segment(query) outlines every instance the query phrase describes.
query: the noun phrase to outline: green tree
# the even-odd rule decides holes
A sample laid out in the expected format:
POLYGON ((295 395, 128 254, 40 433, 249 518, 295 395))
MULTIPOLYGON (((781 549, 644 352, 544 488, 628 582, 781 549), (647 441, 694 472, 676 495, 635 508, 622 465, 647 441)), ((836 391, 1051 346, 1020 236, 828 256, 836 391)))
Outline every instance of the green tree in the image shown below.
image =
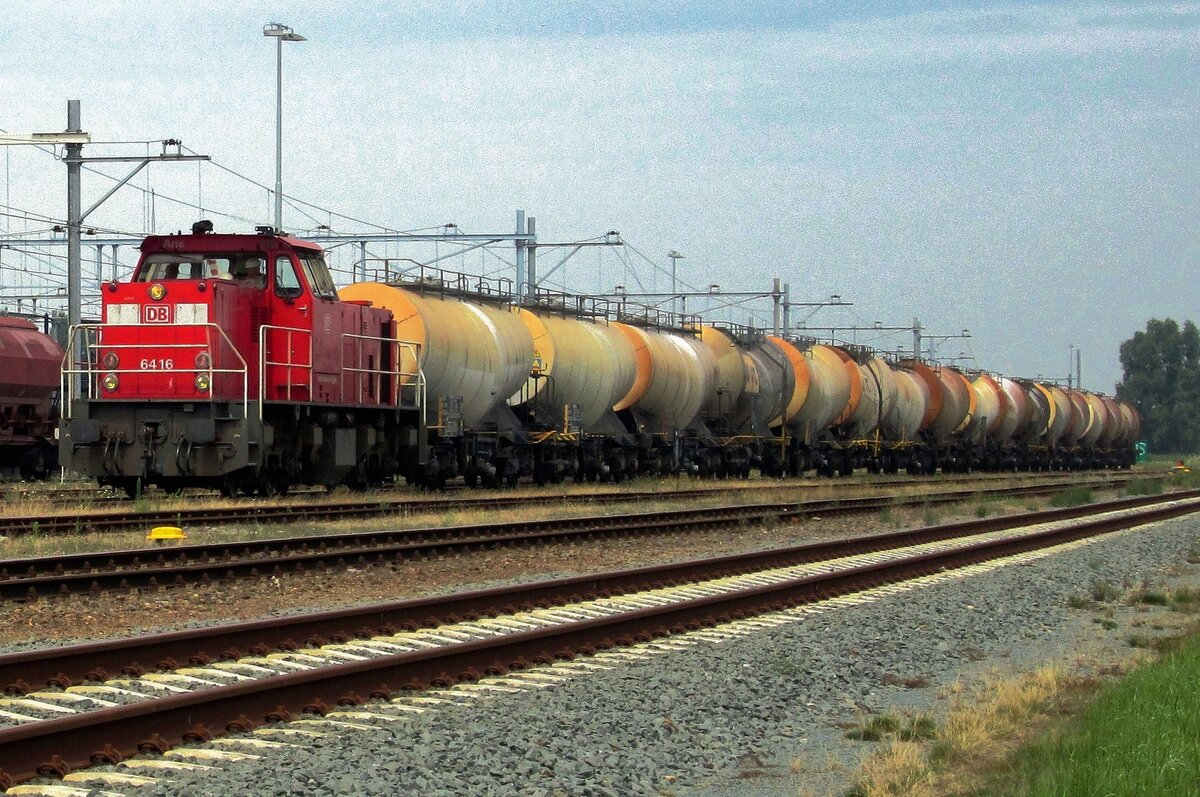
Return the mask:
POLYGON ((1190 453, 1200 450, 1200 330, 1190 321, 1185 321, 1182 328, 1170 318, 1163 320, 1153 319, 1148 322, 1145 331, 1140 331, 1120 345, 1120 359, 1123 369, 1123 379, 1117 386, 1117 398, 1132 404, 1140 413, 1142 421, 1142 437, 1148 441, 1152 451, 1190 453))

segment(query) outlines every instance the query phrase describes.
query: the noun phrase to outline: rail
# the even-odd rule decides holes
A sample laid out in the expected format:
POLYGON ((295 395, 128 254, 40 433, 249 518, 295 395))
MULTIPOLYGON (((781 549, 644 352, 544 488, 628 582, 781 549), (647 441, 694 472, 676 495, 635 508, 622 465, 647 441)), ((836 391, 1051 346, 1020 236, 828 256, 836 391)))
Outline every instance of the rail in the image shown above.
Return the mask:
POLYGON ((104 342, 103 331, 123 329, 145 331, 145 326, 138 324, 91 324, 71 325, 60 371, 63 397, 62 418, 67 421, 72 417, 73 405, 77 400, 128 400, 128 396, 115 395, 105 398, 100 380, 113 374, 120 383, 120 374, 207 374, 209 386, 209 402, 216 401, 214 375, 227 374, 240 375, 242 384, 241 399, 244 418, 248 411, 248 369, 245 361, 221 328, 215 324, 173 324, 168 327, 173 331, 204 329, 204 342, 155 342, 148 344, 142 341, 123 343, 104 342), (120 367, 122 350, 144 352, 148 347, 157 350, 187 350, 197 352, 191 359, 193 367, 176 367, 176 357, 138 358, 138 368, 120 367), (223 362, 225 349, 236 359, 237 367, 215 367, 219 359, 215 354, 220 351, 223 362), (81 351, 86 355, 80 359, 75 359, 81 351), (111 353, 111 367, 105 362, 111 353))

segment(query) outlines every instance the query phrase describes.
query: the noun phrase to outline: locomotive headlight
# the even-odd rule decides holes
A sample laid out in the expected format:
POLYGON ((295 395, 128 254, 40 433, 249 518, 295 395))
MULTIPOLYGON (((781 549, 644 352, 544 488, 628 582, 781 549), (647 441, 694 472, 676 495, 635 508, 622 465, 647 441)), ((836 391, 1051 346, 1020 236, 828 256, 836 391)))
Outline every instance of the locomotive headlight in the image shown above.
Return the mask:
POLYGON ((207 392, 210 387, 210 380, 207 374, 198 374, 195 379, 195 386, 198 391, 203 392, 207 392))
POLYGON ((110 351, 104 355, 102 362, 103 368, 110 370, 116 370, 119 365, 119 359, 117 353, 110 351))
POLYGON ((160 283, 154 283, 149 289, 148 293, 151 299, 155 301, 160 301, 166 296, 167 290, 165 286, 160 283))
POLYGON ((195 364, 196 368, 204 370, 208 369, 211 364, 211 359, 209 353, 205 351, 200 351, 195 358, 195 364))
POLYGON ((103 377, 102 382, 104 388, 110 392, 114 392, 118 388, 119 382, 117 375, 112 373, 108 373, 103 377))

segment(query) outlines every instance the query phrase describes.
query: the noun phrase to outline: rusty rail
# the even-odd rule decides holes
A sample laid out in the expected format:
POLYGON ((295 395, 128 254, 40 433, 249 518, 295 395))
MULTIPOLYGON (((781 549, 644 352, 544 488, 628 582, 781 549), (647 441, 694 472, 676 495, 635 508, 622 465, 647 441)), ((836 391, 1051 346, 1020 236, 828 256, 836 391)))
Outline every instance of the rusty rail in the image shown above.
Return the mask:
MULTIPOLYGON (((814 480, 798 480, 667 491, 611 491, 592 493, 562 493, 534 496, 489 495, 485 496, 466 495, 437 498, 407 496, 399 498, 378 497, 318 504, 280 504, 234 503, 212 508, 155 509, 123 511, 113 509, 95 512, 13 516, 0 518, 0 535, 12 537, 34 533, 49 534, 116 531, 157 525, 297 522, 355 518, 397 514, 409 515, 463 509, 582 503, 606 504, 644 500, 680 500, 753 490, 792 490, 815 485, 871 488, 879 486, 929 485, 932 490, 950 483, 985 483, 1006 478, 988 476, 873 481, 818 482, 814 480)), ((1099 476, 1094 474, 1085 482, 1075 481, 1076 474, 1038 474, 1038 480, 1052 479, 1056 484, 1123 485, 1134 477, 1128 473, 1099 476)))
POLYGON ((362 532, 150 549, 144 548, 5 560, 0 560, 0 599, 16 600, 80 592, 166 586, 267 576, 332 567, 379 565, 426 556, 508 545, 540 544, 607 535, 660 534, 720 527, 731 522, 759 524, 808 516, 869 512, 891 507, 959 502, 983 495, 1031 495, 1060 490, 1061 483, 945 492, 939 495, 891 495, 765 504, 754 504, 642 513, 371 532, 362 532))

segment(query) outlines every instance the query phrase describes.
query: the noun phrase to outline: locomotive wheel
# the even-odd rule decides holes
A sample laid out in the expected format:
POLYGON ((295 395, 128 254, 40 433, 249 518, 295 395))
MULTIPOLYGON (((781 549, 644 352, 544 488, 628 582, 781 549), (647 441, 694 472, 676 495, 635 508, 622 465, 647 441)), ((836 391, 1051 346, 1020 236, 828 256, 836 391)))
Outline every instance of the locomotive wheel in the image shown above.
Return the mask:
POLYGON ((220 493, 223 497, 232 499, 238 495, 239 489, 238 479, 231 473, 227 473, 223 477, 219 486, 220 493))

